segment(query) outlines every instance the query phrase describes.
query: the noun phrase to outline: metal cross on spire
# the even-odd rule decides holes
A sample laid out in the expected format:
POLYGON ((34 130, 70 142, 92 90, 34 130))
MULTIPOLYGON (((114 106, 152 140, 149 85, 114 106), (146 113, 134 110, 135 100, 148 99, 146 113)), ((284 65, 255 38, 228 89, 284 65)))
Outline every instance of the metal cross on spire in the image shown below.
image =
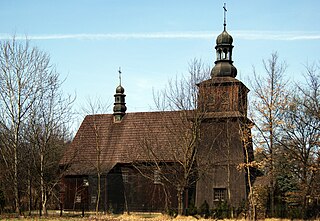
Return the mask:
POLYGON ((119 79, 120 85, 121 87, 121 77, 122 71, 121 73, 121 68, 120 66, 118 71, 119 75, 119 79))
POLYGON ((223 7, 224 11, 224 31, 226 28, 226 13, 227 11, 226 4, 225 2, 223 7))

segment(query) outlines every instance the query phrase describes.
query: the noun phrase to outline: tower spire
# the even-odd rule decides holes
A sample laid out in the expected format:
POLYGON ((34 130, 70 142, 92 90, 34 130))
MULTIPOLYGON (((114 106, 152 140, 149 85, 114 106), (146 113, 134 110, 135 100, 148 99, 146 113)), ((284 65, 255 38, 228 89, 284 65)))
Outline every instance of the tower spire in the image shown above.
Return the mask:
POLYGON ((224 25, 223 23, 224 27, 224 32, 226 29, 226 15, 227 11, 226 4, 225 2, 223 7, 224 11, 224 25))
POLYGON ((124 93, 125 90, 124 89, 121 85, 121 69, 120 66, 118 71, 120 84, 119 85, 116 89, 116 94, 114 95, 115 99, 114 108, 113 107, 114 114, 113 112, 115 122, 121 122, 121 121, 123 117, 126 113, 125 113, 127 109, 125 101, 125 97, 126 95, 124 93))
POLYGON ((122 71, 121 73, 121 68, 120 66, 118 71, 119 75, 119 84, 121 87, 121 77, 122 71))
POLYGON ((217 58, 215 62, 215 65, 211 72, 211 76, 214 77, 236 77, 237 73, 237 69, 233 66, 232 55, 233 44, 233 39, 231 35, 226 31, 226 14, 227 10, 225 2, 223 7, 224 13, 224 25, 223 23, 224 28, 223 32, 217 37, 216 42, 216 48, 215 46, 217 58))

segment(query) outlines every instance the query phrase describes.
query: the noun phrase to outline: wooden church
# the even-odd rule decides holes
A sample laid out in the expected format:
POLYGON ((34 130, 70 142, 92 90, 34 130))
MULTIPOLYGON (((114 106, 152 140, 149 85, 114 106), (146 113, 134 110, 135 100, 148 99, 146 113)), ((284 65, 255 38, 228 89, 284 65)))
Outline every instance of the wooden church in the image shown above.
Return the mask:
POLYGON ((76 209, 95 210, 98 203, 99 210, 120 213, 126 211, 163 212, 167 210, 177 210, 181 207, 185 211, 192 206, 200 207, 205 201, 212 210, 223 202, 233 208, 239 208, 247 200, 248 192, 248 179, 251 179, 245 168, 239 167, 253 160, 250 121, 247 117, 247 94, 249 90, 242 82, 236 79, 237 71, 232 62, 233 38, 226 30, 226 23, 224 23, 224 31, 217 37, 215 49, 217 57, 211 73, 211 78, 198 84, 198 104, 196 110, 181 111, 149 112, 126 113, 124 89, 121 84, 116 88, 114 108, 114 114, 89 115, 85 117, 74 139, 65 153, 60 163, 60 167, 65 171, 60 187, 60 195, 64 209, 76 209))

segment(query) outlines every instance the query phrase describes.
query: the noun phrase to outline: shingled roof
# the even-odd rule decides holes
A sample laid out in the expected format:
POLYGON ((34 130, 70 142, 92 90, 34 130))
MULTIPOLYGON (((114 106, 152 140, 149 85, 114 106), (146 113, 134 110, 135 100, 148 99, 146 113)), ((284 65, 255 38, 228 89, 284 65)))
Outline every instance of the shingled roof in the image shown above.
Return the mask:
POLYGON ((158 160, 169 162, 175 161, 181 150, 178 145, 179 139, 183 139, 188 129, 188 123, 182 115, 184 113, 177 111, 170 111, 166 112, 150 112, 128 113, 125 115, 121 122, 115 122, 112 114, 89 115, 85 117, 74 139, 65 153, 63 158, 60 163, 61 166, 68 165, 67 175, 77 175, 92 174, 96 172, 97 158, 99 150, 101 154, 101 168, 104 173, 108 172, 118 163, 146 162, 154 160, 156 155, 158 160))

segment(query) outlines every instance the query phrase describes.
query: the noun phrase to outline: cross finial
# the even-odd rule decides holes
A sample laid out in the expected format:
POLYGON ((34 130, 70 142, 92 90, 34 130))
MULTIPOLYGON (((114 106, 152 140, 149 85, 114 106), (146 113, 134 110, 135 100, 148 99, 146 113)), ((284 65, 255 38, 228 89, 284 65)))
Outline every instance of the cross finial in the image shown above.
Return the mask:
POLYGON ((120 66, 118 71, 119 75, 119 80, 121 86, 121 77, 122 71, 121 73, 121 68, 120 66))
POLYGON ((226 4, 225 2, 223 7, 224 11, 224 30, 226 30, 226 13, 227 11, 226 4))

